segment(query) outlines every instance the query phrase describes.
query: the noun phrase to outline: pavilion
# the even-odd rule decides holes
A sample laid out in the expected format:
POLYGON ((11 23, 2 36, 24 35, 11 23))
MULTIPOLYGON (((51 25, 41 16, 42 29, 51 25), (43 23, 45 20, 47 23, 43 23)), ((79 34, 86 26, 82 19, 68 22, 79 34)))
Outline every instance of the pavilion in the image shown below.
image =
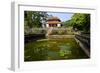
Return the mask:
POLYGON ((47 19, 46 26, 47 27, 61 27, 61 20, 57 17, 50 17, 47 19))

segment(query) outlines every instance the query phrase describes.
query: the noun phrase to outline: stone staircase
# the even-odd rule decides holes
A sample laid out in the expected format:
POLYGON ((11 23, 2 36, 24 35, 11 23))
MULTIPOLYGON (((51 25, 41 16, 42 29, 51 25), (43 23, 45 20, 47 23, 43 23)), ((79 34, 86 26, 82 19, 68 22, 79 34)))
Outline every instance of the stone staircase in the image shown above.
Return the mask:
POLYGON ((51 33, 53 29, 53 27, 51 27, 47 29, 46 37, 50 37, 49 36, 51 33))

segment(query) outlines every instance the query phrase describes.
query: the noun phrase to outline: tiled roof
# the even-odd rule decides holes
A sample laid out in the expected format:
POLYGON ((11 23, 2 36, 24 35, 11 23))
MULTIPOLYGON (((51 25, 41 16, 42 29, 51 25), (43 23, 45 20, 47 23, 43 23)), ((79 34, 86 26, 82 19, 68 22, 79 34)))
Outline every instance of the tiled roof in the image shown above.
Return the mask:
POLYGON ((62 22, 56 21, 48 21, 47 24, 60 24, 62 22))

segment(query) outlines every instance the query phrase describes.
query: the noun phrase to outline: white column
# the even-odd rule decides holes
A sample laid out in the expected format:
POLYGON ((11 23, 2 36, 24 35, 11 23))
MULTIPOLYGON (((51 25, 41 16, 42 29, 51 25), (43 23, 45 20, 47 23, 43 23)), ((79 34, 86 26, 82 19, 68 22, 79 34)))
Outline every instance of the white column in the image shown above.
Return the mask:
POLYGON ((61 27, 61 24, 57 24, 57 27, 61 27))
POLYGON ((49 24, 46 24, 46 27, 49 27, 49 24))

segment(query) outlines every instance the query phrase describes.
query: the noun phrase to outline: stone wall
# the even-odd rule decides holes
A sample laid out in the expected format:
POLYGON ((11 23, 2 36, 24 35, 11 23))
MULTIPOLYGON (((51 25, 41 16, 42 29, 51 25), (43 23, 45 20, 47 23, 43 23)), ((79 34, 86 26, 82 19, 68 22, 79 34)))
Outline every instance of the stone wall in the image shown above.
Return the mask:
POLYGON ((60 39, 65 38, 74 38, 74 35, 51 35, 47 36, 47 38, 52 39, 57 39, 58 37, 58 39, 62 38, 60 39))

